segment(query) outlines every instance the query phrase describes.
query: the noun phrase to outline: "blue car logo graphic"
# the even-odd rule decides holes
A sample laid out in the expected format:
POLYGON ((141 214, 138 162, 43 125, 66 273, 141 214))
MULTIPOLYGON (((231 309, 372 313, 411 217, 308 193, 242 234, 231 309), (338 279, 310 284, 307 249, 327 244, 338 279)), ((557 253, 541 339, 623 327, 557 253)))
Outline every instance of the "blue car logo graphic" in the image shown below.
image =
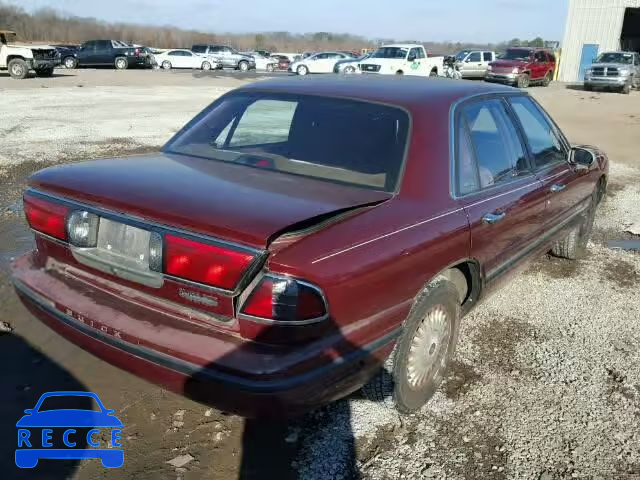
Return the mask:
POLYGON ((97 395, 91 392, 71 391, 48 392, 41 396, 34 408, 25 410, 26 414, 17 422, 18 432, 18 447, 15 452, 15 464, 21 468, 34 468, 40 459, 100 459, 105 468, 120 468, 124 462, 124 453, 120 443, 122 422, 114 415, 114 410, 105 408, 97 395), (90 397, 83 399, 89 402, 93 399, 99 410, 83 409, 67 409, 61 408, 50 410, 41 409, 43 402, 53 397, 90 397), (109 441, 105 448, 101 447, 100 438, 105 438, 101 429, 110 429, 109 441), (73 448, 86 442, 87 448, 73 448), (53 442, 60 443, 60 448, 54 448, 53 442))

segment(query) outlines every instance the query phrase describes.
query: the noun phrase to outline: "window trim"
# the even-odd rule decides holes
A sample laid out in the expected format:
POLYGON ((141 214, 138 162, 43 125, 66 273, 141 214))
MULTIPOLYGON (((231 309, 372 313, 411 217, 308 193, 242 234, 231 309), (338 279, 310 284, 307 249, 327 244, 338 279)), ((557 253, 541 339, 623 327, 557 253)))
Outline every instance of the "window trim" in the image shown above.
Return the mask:
POLYGON ((512 113, 514 121, 516 122, 521 137, 528 153, 530 167, 534 173, 543 172, 557 167, 562 164, 568 164, 571 146, 566 138, 555 122, 539 103, 529 95, 515 95, 511 98, 527 98, 540 113, 558 139, 565 153, 565 159, 562 161, 557 161, 540 167, 537 163, 524 128, 512 104, 511 99, 507 100, 508 106, 512 113))
MULTIPOLYGON (((455 200, 464 199, 489 193, 502 189, 507 186, 518 183, 522 180, 535 178, 535 169, 532 163, 529 149, 517 118, 514 118, 508 99, 512 97, 530 97, 525 93, 518 93, 505 92, 501 93, 477 94, 460 100, 453 104, 450 111, 450 160, 449 164, 450 196, 455 200), (523 170, 523 175, 515 176, 504 182, 484 188, 479 187, 476 191, 463 194, 459 192, 458 148, 459 144, 457 133, 461 118, 466 122, 462 115, 464 108, 471 104, 495 100, 503 102, 505 113, 513 123, 527 163, 527 170, 523 170)), ((475 158, 475 145, 471 141, 471 145, 475 158)), ((467 135, 470 135, 468 124, 466 125, 467 135)), ((479 170, 476 158, 476 171, 479 170)))

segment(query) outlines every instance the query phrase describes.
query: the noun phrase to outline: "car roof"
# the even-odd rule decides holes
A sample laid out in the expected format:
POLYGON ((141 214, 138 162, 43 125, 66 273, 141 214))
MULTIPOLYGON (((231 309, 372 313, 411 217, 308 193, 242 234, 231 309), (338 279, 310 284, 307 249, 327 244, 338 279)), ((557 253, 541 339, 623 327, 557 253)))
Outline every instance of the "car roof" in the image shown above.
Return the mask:
POLYGON ((513 93, 519 91, 511 87, 491 83, 471 81, 457 81, 441 78, 429 78, 413 76, 379 75, 353 75, 339 76, 323 76, 283 77, 257 82, 240 87, 237 91, 304 94, 348 98, 357 100, 389 104, 399 106, 411 111, 428 111, 433 105, 446 106, 468 97, 485 94, 504 93, 513 93))
POLYGON ((423 45, 419 44, 398 43, 396 44, 386 44, 378 48, 394 47, 401 48, 410 48, 423 47, 423 45))

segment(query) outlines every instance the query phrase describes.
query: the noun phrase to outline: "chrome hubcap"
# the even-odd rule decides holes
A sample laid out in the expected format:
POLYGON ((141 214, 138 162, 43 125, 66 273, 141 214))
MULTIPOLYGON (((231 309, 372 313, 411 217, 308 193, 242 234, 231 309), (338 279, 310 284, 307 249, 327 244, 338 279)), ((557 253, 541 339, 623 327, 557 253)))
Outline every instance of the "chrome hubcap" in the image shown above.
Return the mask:
POLYGON ((430 310, 420 324, 414 335, 409 351, 407 366, 407 379, 410 387, 415 390, 419 390, 443 371, 451 332, 451 328, 448 316, 443 306, 439 305, 430 310))
POLYGON ((124 61, 120 60, 117 63, 118 68, 122 69, 124 66, 124 61))
POLYGON ((23 70, 22 66, 18 64, 14 64, 12 67, 12 73, 16 76, 20 76, 23 74, 23 70))

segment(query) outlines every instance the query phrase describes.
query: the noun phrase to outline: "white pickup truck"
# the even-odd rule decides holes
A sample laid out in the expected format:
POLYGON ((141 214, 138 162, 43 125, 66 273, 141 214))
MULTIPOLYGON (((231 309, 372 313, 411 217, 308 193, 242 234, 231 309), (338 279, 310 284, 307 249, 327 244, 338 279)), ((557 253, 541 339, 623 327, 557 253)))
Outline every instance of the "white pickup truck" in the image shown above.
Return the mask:
POLYGON ((16 43, 16 36, 15 32, 4 30, 0 30, 0 70, 8 70, 11 78, 22 79, 29 75, 29 71, 34 70, 37 76, 47 77, 53 74, 54 67, 60 63, 60 58, 55 48, 47 45, 22 44, 16 43))
POLYGON ((358 65, 361 73, 398 74, 421 76, 433 76, 444 75, 444 56, 429 57, 423 45, 417 44, 392 44, 379 47, 370 57, 358 65))

